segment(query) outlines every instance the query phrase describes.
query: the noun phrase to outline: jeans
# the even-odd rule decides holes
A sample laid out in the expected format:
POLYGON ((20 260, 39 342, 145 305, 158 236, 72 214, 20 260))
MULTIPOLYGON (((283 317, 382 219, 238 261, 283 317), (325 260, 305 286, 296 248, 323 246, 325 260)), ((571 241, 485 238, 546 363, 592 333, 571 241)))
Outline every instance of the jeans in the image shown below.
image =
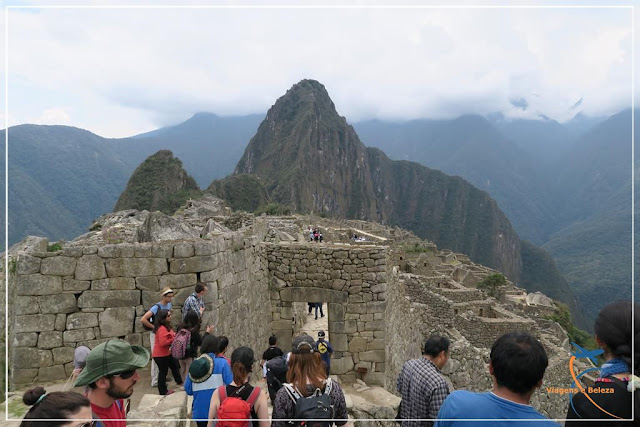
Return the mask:
POLYGON ((322 317, 324 317, 323 310, 323 304, 321 303, 316 303, 315 306, 315 319, 319 318, 318 317, 318 309, 320 309, 321 318, 322 317))

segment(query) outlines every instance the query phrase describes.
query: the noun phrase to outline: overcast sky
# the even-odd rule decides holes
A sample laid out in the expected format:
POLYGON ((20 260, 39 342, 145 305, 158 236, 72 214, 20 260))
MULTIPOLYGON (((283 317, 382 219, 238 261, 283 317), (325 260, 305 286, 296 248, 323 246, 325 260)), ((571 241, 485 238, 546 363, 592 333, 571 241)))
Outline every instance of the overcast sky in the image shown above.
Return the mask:
MULTIPOLYGON (((477 2, 455 3, 462 8, 374 8, 381 3, 352 1, 353 8, 125 8, 4 9, 1 26, 8 16, 8 74, 8 124, 26 123, 75 125, 106 137, 124 137, 181 122, 197 112, 206 111, 222 115, 263 114, 288 88, 305 77, 323 82, 340 113, 350 122, 374 118, 397 121, 419 118, 451 118, 464 114, 501 112, 507 116, 535 118, 542 114, 563 122, 579 112, 589 115, 609 115, 631 106, 632 54, 632 10, 628 8, 472 8, 477 2)), ((114 5, 135 3, 116 0, 105 2, 53 1, 46 5, 114 5)), ((42 3, 9 0, 8 5, 26 5, 42 3)), ((572 5, 598 5, 585 1, 562 3, 572 5)), ((604 1, 599 4, 631 5, 632 1, 613 3, 604 1)), ((636 48, 638 52, 638 14, 636 9, 636 48)), ((191 5, 210 5, 215 3, 195 0, 191 5)), ((168 5, 172 2, 154 1, 155 5, 168 5)), ((529 4, 555 4, 537 1, 529 4)))

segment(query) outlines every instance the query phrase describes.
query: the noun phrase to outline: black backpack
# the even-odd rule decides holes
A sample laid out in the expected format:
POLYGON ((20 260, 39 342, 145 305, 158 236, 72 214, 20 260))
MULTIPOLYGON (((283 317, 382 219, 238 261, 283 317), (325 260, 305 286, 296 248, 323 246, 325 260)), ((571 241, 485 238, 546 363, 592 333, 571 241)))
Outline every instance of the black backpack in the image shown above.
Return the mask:
POLYGON ((291 384, 284 384, 285 389, 288 394, 295 403, 294 419, 293 424, 297 426, 320 427, 328 427, 333 424, 334 410, 329 394, 332 387, 331 379, 327 378, 324 393, 318 388, 310 396, 306 397, 302 396, 291 384))
POLYGON ((286 358, 285 356, 278 356, 271 359, 266 362, 266 380, 271 401, 274 402, 277 393, 286 381, 286 376, 288 368, 286 358))
MULTIPOLYGON (((147 320, 153 325, 155 320, 155 315, 151 314, 153 315, 147 320)), ((148 331, 152 331, 154 329, 147 327, 143 322, 143 325, 144 329, 148 331)), ((158 307, 158 310, 160 310, 160 304, 157 303, 153 305, 152 308, 156 306, 158 307)))

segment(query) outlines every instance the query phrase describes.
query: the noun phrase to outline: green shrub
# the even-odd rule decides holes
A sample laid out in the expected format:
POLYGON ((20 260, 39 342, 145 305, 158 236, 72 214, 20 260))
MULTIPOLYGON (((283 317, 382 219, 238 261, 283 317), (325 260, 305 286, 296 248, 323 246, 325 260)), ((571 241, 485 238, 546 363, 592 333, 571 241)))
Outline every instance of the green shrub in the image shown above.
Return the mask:
POLYGON ((403 250, 407 253, 422 253, 433 252, 433 249, 429 248, 423 246, 418 243, 414 243, 413 245, 405 245, 403 250))
POLYGON ((480 282, 477 284, 477 288, 486 291, 488 295, 493 297, 497 297, 499 287, 507 285, 507 281, 505 276, 499 273, 495 273, 487 276, 480 282))
POLYGON ((593 337, 587 332, 576 327, 572 320, 572 316, 568 307, 568 306, 562 303, 555 301, 556 307, 554 314, 546 317, 549 320, 557 322, 566 330, 570 340, 575 343, 587 349, 594 349, 598 347, 593 337))
POLYGON ((60 243, 56 243, 48 245, 47 250, 47 252, 54 252, 59 251, 63 248, 62 247, 60 243))

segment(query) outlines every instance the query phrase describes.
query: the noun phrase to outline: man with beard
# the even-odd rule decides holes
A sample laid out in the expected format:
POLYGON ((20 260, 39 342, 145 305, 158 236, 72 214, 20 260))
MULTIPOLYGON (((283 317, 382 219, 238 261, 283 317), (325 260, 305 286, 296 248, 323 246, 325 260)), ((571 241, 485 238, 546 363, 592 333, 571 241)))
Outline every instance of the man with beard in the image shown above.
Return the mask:
POLYGON ((147 365, 150 359, 149 351, 140 346, 130 344, 122 340, 110 340, 95 347, 87 357, 85 366, 73 386, 88 386, 87 397, 91 403, 91 408, 94 419, 100 420, 98 425, 106 427, 126 427, 126 413, 125 400, 132 395, 134 387, 140 376, 137 370, 147 365))

